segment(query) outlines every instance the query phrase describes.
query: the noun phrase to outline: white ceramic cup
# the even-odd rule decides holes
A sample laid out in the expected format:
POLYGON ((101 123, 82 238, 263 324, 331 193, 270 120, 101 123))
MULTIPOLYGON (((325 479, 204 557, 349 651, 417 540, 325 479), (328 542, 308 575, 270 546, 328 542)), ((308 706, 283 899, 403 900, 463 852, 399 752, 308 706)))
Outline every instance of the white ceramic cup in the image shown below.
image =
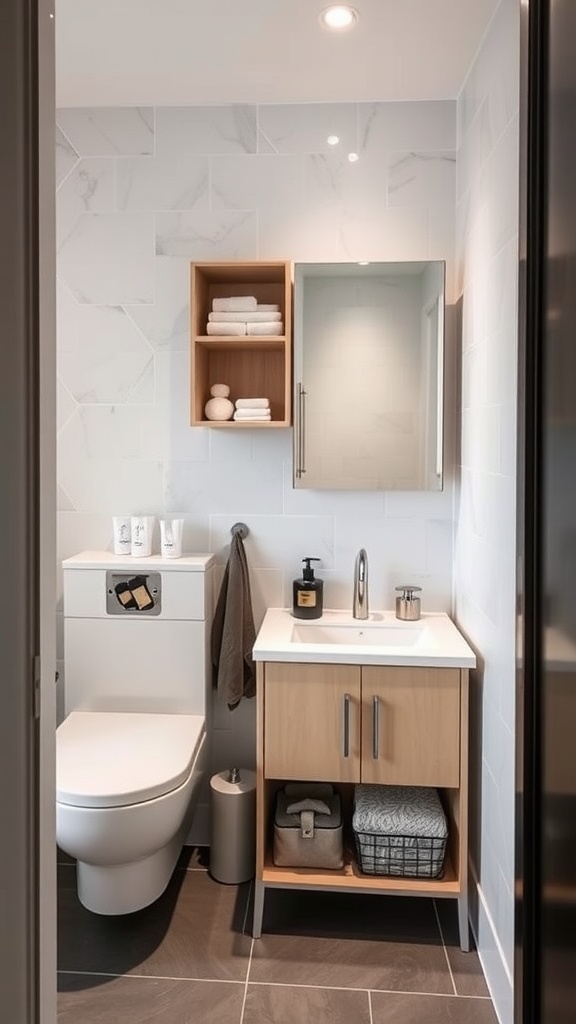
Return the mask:
POLYGON ((182 551, 182 539, 184 519, 161 519, 160 524, 161 544, 160 548, 162 557, 171 558, 177 558, 181 557, 182 551))
POLYGON ((131 553, 131 516, 113 516, 113 550, 115 554, 128 555, 131 553))
POLYGON ((136 557, 150 556, 152 552, 152 539, 154 524, 154 516, 131 516, 131 556, 136 557))

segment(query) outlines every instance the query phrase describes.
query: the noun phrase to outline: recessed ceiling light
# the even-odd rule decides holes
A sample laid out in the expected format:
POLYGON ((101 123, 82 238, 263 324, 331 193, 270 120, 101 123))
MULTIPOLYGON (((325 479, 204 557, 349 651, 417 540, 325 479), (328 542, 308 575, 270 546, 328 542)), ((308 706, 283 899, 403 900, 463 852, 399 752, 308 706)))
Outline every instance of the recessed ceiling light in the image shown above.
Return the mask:
POLYGON ((358 153, 354 152, 350 152, 349 154, 348 152, 348 158, 349 162, 356 162, 360 159, 358 153))
POLYGON ((331 135, 327 137, 327 141, 328 145, 333 146, 337 145, 339 142, 339 137, 335 135, 331 135))
POLYGON ((345 30, 352 27, 356 23, 358 16, 356 11, 352 8, 348 6, 332 6, 323 10, 320 15, 321 24, 326 28, 337 31, 345 30))

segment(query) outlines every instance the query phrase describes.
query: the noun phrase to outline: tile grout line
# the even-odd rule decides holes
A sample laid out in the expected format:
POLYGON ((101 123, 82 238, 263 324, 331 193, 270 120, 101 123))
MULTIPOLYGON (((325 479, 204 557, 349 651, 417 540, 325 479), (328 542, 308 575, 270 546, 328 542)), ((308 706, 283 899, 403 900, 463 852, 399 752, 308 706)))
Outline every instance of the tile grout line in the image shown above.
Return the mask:
MULTIPOLYGON (((255 940, 252 936, 244 986, 244 990, 241 1009, 240 1013, 239 1024, 243 1024, 248 991, 249 979, 255 940)), ((242 934, 245 935, 249 909, 254 883, 251 878, 245 909, 244 917, 242 927, 242 934)))
POLYGON ((373 1018, 372 995, 369 989, 367 993, 368 995, 369 1018, 369 1024, 374 1024, 373 1018))
MULTIPOLYGON (((163 975, 149 975, 132 973, 128 974, 117 974, 109 972, 75 971, 60 969, 58 974, 79 976, 121 978, 143 980, 162 980, 212 984, 217 983, 233 985, 244 985, 246 989, 248 984, 261 987, 271 987, 354 992, 371 992, 391 995, 412 996, 425 996, 435 998, 462 999, 457 994, 448 992, 444 993, 425 991, 390 989, 367 989, 360 987, 302 984, 285 982, 247 981, 243 982, 239 979, 233 979, 190 977, 163 975)), ((490 996, 470 995, 465 999, 481 1002, 492 1002, 490 996)))
POLYGON ((433 905, 444 953, 455 996, 458 996, 456 985, 449 958, 445 942, 442 928, 439 916, 436 900, 433 900, 433 905))

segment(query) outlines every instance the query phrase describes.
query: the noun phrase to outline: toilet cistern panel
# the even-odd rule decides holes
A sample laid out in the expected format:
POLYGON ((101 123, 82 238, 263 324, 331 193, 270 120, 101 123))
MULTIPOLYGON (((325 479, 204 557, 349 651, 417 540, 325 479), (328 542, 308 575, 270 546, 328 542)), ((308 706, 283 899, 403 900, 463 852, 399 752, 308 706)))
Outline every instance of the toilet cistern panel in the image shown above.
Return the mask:
POLYGON ((205 714, 209 679, 207 640, 211 628, 213 555, 186 556, 168 565, 159 557, 133 559, 104 552, 87 551, 63 561, 64 600, 65 712, 76 710, 205 714), (108 611, 111 573, 121 578, 144 578, 142 605, 149 580, 150 593, 161 591, 161 602, 157 613, 140 615, 134 609, 125 614, 108 611))

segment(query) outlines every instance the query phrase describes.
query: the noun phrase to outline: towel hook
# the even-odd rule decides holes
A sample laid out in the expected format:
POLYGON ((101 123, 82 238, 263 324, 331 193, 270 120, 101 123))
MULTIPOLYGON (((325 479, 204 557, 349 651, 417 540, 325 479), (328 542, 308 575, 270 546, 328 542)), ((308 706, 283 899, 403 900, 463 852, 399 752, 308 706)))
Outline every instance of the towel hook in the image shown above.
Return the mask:
POLYGON ((245 523, 239 522, 232 526, 231 531, 231 535, 234 536, 239 535, 240 539, 244 540, 248 536, 249 532, 248 526, 245 523))

